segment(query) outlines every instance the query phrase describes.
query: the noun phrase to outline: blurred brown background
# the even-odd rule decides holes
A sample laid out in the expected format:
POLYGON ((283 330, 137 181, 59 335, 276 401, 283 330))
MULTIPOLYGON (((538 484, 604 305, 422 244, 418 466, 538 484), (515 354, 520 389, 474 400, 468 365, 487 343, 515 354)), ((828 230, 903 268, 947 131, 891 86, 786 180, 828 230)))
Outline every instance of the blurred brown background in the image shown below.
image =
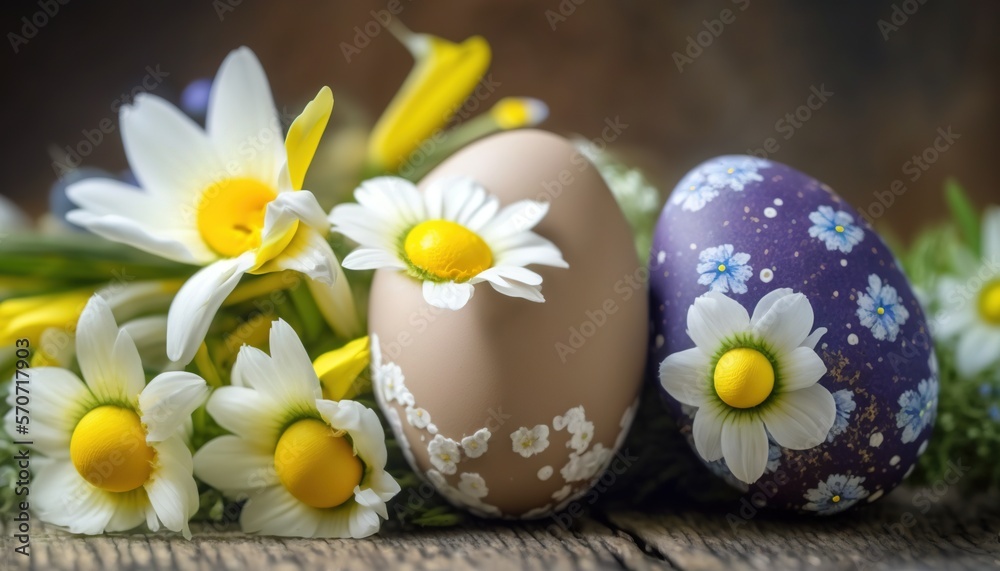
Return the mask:
MULTIPOLYGON (((830 184, 862 210, 896 179, 904 180, 908 189, 881 221, 907 237, 921 224, 943 217, 942 182, 950 174, 959 178, 980 205, 1000 201, 997 134, 1000 123, 1000 3, 938 0, 815 2, 744 0, 681 1, 527 0, 495 2, 402 0, 401 20, 411 28, 458 40, 480 33, 494 46, 492 74, 500 95, 532 95, 549 103, 552 115, 543 127, 559 132, 599 137, 606 118, 618 118, 629 126, 611 148, 628 154, 668 191, 684 172, 707 157, 762 148, 769 137, 778 145, 770 158, 795 166, 830 184), (913 181, 906 162, 934 144, 937 129, 950 127, 960 137, 913 181), (804 122, 782 120, 809 101, 812 86, 832 93, 804 122), (675 52, 691 58, 679 72, 675 52), (708 47, 689 48, 689 38, 708 47)), ((3 90, 0 96, 4 117, 0 190, 36 215, 45 210, 54 174, 48 146, 76 146, 106 118, 117 124, 113 101, 142 82, 149 66, 169 74, 153 92, 175 101, 190 80, 212 76, 228 51, 244 43, 256 51, 268 72, 278 105, 296 110, 324 84, 332 86, 340 104, 353 100, 374 121, 412 66, 408 53, 384 29, 347 62, 341 50, 389 1, 265 2, 261 0, 119 3, 36 0, 4 3, 3 90), (22 18, 47 20, 29 39, 22 18), (54 17, 35 16, 47 4, 60 6, 54 17)), ((126 166, 117 128, 83 162, 117 171, 126 166)))

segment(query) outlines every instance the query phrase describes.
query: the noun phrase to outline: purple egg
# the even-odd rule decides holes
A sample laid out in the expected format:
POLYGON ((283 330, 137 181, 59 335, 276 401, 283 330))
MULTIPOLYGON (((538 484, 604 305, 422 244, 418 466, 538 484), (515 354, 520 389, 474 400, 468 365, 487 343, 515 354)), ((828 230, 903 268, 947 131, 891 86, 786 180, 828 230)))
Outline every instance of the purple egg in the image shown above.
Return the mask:
POLYGON ((683 178, 672 193, 655 229, 650 259, 651 369, 669 410, 708 469, 745 493, 753 506, 827 515, 874 501, 900 484, 911 472, 930 439, 937 407, 937 367, 924 313, 897 259, 869 224, 828 186, 781 163, 745 156, 722 156, 702 163, 683 178))

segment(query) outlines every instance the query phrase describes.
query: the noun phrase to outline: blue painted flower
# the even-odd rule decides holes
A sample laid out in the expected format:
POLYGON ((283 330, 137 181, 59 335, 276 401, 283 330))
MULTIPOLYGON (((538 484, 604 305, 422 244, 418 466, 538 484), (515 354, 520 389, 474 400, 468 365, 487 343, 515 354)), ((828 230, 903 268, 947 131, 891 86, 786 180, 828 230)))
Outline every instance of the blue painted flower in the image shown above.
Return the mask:
POLYGON ((705 176, 700 170, 695 170, 686 175, 675 188, 670 197, 671 203, 679 205, 686 211, 698 211, 719 194, 719 190, 709 185, 705 176))
POLYGON ((849 423, 850 414, 856 409, 856 404, 853 399, 853 392, 848 389, 843 389, 832 393, 835 402, 836 414, 833 425, 827 436, 827 442, 833 442, 834 438, 845 431, 849 423))
POLYGON ((938 388, 938 380, 932 376, 930 379, 921 380, 916 391, 908 390, 900 396, 898 402, 901 408, 896 415, 897 427, 904 428, 901 438, 903 443, 909 443, 915 441, 923 430, 932 424, 936 412, 938 388))
POLYGON ((726 294, 730 289, 734 293, 746 293, 748 289, 745 283, 753 274, 752 267, 747 263, 751 256, 746 253, 734 253, 734 247, 730 243, 720 246, 703 250, 700 254, 697 270, 700 275, 698 283, 702 285, 708 285, 710 290, 726 294))
POLYGON ((894 342, 899 332, 901 325, 905 323, 909 316, 908 311, 900 301, 896 289, 881 280, 877 275, 871 274, 868 279, 869 284, 866 294, 861 294, 858 299, 858 308, 856 313, 862 325, 870 329, 875 339, 894 342))
POLYGON ((723 156, 713 161, 704 167, 708 183, 712 186, 719 189, 728 188, 735 191, 743 191, 749 182, 758 182, 763 181, 763 176, 759 174, 758 170, 772 166, 769 162, 758 158, 747 156, 723 156))
POLYGON ((843 253, 850 253, 855 245, 859 244, 864 239, 864 231, 855 223, 854 217, 844 211, 835 211, 829 206, 820 206, 818 210, 809 214, 809 219, 814 223, 809 229, 809 236, 823 240, 828 250, 839 250, 843 253))
POLYGON ((819 482, 817 488, 809 489, 803 497, 809 501, 803 506, 803 510, 816 511, 820 515, 830 515, 844 511, 869 495, 869 492, 862 487, 861 483, 865 481, 864 477, 835 474, 829 476, 825 482, 819 482))

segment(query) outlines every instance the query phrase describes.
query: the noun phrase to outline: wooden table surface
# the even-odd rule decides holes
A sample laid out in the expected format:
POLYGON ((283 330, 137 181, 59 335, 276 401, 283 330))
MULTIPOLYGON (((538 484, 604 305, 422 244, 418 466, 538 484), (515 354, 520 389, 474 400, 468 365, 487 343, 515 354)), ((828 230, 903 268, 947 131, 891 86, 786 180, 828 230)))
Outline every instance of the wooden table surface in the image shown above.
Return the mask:
POLYGON ((312 540, 244 536, 234 528, 218 529, 199 524, 192 541, 164 534, 124 534, 96 537, 75 536, 36 524, 32 530, 30 559, 13 553, 7 531, 3 569, 76 570, 151 569, 271 569, 536 569, 550 571, 565 569, 765 569, 772 571, 783 569, 1000 569, 1000 501, 996 498, 930 500, 939 498, 932 488, 901 490, 864 511, 833 518, 804 518, 758 514, 741 524, 730 524, 728 513, 738 518, 739 505, 658 509, 655 514, 635 511, 595 510, 574 520, 564 516, 565 526, 552 519, 523 524, 478 521, 456 528, 393 532, 365 540, 312 540))

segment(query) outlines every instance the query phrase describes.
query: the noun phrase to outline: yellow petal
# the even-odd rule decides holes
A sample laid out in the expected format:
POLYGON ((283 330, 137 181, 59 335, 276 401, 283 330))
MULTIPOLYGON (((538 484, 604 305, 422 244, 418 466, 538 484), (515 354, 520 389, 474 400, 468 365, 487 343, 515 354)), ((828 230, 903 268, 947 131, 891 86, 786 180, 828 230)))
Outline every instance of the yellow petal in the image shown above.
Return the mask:
POLYGON ((353 340, 339 348, 321 355, 313 362, 313 366, 321 381, 324 398, 330 400, 341 400, 348 392, 356 379, 367 367, 370 361, 369 340, 367 336, 353 340))
POLYGON ((26 338, 37 344, 44 329, 57 328, 71 331, 75 329, 80 314, 93 293, 93 289, 86 289, 9 299, 0 303, 0 346, 11 346, 17 339, 26 338))
POLYGON ((400 89, 374 128, 369 144, 369 158, 376 167, 389 171, 397 170, 421 143, 445 125, 471 93, 483 76, 490 62, 491 54, 489 45, 483 37, 475 36, 458 44, 430 35, 413 33, 400 26, 391 26, 390 29, 410 51, 417 62, 400 89))
POLYGON ((324 86, 313 100, 305 107, 303 111, 294 121, 290 127, 286 137, 285 146, 288 159, 288 170, 293 190, 298 190, 302 188, 305 176, 331 115, 334 102, 332 92, 329 87, 324 86))

